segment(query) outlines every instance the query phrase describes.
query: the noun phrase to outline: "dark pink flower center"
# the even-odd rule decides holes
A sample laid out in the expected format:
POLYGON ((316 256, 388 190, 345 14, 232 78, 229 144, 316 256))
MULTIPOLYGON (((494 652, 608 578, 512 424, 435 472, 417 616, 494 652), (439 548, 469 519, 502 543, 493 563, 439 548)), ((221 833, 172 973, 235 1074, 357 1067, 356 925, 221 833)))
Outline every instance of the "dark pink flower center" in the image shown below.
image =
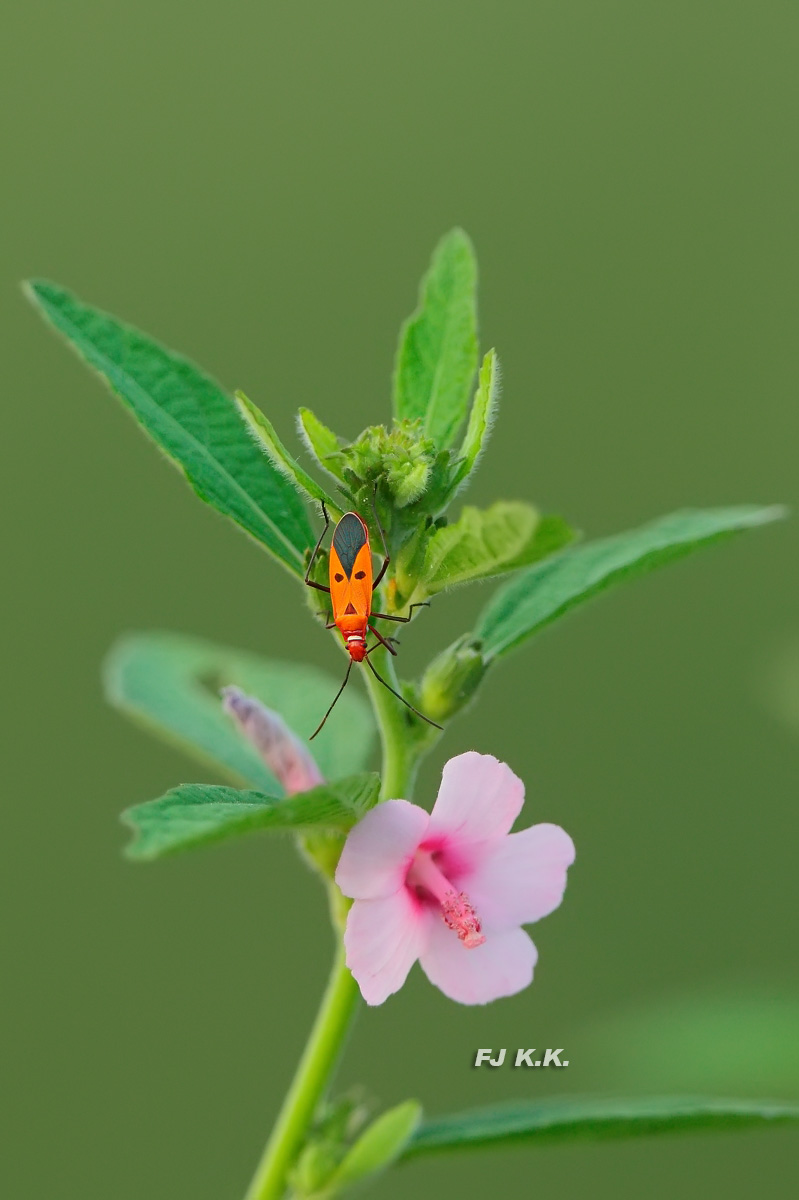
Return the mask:
POLYGON ((466 893, 458 891, 443 873, 434 860, 434 853, 420 849, 416 853, 406 879, 407 886, 415 891, 421 901, 434 902, 439 907, 444 923, 455 932, 464 946, 470 949, 480 945, 486 940, 481 931, 481 923, 466 893))

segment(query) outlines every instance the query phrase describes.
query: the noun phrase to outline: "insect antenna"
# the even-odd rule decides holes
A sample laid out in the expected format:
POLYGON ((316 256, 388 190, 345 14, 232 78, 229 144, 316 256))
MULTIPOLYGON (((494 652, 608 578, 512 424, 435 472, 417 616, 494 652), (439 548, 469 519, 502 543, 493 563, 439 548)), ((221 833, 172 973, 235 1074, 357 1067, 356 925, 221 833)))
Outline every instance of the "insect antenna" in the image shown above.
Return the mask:
POLYGON ((370 669, 380 683, 384 686, 409 709, 426 722, 441 730, 444 728, 433 721, 422 713, 409 702, 397 691, 386 682, 379 674, 367 654, 367 656, 365 660, 370 669))
POLYGON ((335 705, 339 699, 348 681, 354 660, 350 659, 350 661, 342 684, 333 701, 328 709, 319 725, 308 740, 313 740, 321 730, 335 705))

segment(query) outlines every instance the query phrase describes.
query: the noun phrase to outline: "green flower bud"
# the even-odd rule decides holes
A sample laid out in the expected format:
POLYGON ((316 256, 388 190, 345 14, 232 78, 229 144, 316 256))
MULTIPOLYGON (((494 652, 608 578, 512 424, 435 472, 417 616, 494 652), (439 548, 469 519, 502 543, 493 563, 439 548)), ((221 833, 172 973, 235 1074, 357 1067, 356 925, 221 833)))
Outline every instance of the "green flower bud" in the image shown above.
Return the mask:
POLYGON ((389 489, 393 495, 396 505, 401 508, 412 503, 425 493, 432 468, 429 459, 423 454, 414 459, 410 458, 405 459, 390 467, 387 472, 387 481, 389 489))
POLYGON ((384 480, 395 505, 400 509, 413 503, 425 494, 435 456, 435 444, 421 433, 421 422, 404 419, 395 423, 391 431, 382 426, 370 426, 352 443, 341 451, 346 478, 355 491, 364 484, 371 484, 380 479, 384 480))
POLYGON ((468 704, 487 670, 488 664, 481 653, 481 643, 469 635, 465 635, 435 658, 426 671, 422 679, 419 693, 421 710, 432 719, 438 722, 448 720, 468 704))
POLYGON ((328 1102, 323 1108, 310 1137, 301 1151, 291 1171, 289 1180, 295 1200, 329 1200, 340 1191, 333 1178, 348 1153, 353 1139, 357 1138, 369 1117, 370 1109, 364 1102, 361 1089, 355 1089, 350 1093, 328 1102))

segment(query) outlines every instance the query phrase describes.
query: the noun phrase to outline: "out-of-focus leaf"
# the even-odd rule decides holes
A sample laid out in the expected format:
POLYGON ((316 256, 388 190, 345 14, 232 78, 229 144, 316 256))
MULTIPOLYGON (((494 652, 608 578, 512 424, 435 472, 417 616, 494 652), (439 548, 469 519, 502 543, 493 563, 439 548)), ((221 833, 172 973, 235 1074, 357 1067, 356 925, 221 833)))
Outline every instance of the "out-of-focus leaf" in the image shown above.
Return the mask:
POLYGON ((451 445, 468 411, 471 388, 477 366, 476 262, 471 242, 461 229, 453 229, 437 246, 428 272, 422 281, 419 306, 402 327, 394 375, 394 413, 397 418, 421 419, 424 433, 433 438, 440 449, 451 445))
POLYGON ((325 1195, 335 1195, 342 1189, 353 1185, 384 1170, 400 1156, 420 1123, 422 1111, 420 1104, 414 1100, 408 1100, 382 1114, 371 1123, 350 1148, 327 1183, 325 1195))
POLYGON ((402 1154, 403 1160, 425 1153, 469 1149, 486 1149, 514 1143, 537 1146, 557 1141, 601 1140, 693 1131, 727 1131, 752 1126, 766 1126, 799 1121, 799 1105, 765 1101, 694 1097, 637 1097, 625 1099, 588 1096, 541 1101, 522 1101, 467 1111, 424 1121, 402 1154))
POLYGON ((284 799, 254 791, 241 791, 221 786, 183 783, 160 798, 131 807, 122 814, 123 821, 134 830, 134 839, 126 849, 127 858, 150 861, 175 852, 215 842, 254 830, 309 832, 327 830, 347 832, 377 800, 380 782, 377 774, 363 774, 319 786, 284 799))
POLYGON ((600 1019, 586 1031, 598 1075, 620 1087, 654 1086, 660 1089, 697 1089, 792 1098, 799 1095, 799 997, 773 987, 760 994, 717 993, 698 996, 672 996, 600 1019))
POLYGON ((98 371, 148 434, 182 472, 198 496, 239 525, 295 574, 303 574, 303 555, 314 543, 303 502, 295 489, 259 451, 242 424, 232 399, 216 382, 188 360, 168 350, 138 330, 86 304, 61 287, 41 280, 27 284, 27 294, 38 309, 89 366, 98 371))
POLYGON ((483 643, 484 653, 489 657, 505 654, 541 628, 613 584, 635 577, 698 548, 743 530, 766 524, 784 516, 784 509, 776 507, 741 506, 720 509, 679 511, 637 529, 579 546, 538 564, 504 585, 494 596, 478 619, 474 633, 483 643))
MULTIPOLYGON (((221 687, 234 684, 278 712, 297 737, 308 739, 341 683, 314 667, 271 660, 252 653, 177 634, 150 632, 126 635, 112 649, 105 663, 104 676, 107 695, 112 704, 231 781, 250 785, 273 795, 283 794, 278 782, 223 710, 219 694, 221 687)), ((325 727, 312 744, 314 756, 326 780, 360 772, 368 761, 374 739, 374 723, 368 703, 350 686, 337 704, 348 735, 343 738, 325 727)))
POLYGON ((760 682, 760 690, 763 703, 772 714, 795 733, 799 733, 799 638, 794 634, 785 638, 774 650, 764 665, 760 682))

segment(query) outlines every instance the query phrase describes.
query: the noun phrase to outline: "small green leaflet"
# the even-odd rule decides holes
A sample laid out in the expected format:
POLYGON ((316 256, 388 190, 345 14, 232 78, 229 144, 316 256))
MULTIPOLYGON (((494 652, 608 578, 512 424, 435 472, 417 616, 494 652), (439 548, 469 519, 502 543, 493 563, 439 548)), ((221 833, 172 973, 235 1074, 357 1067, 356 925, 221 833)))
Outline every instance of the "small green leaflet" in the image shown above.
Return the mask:
POLYGON ((451 445, 468 412, 471 389, 477 365, 476 260, 470 240, 461 229, 453 229, 437 246, 428 272, 422 281, 419 306, 402 327, 394 374, 394 414, 396 418, 422 419, 424 432, 443 450, 451 445))
POLYGON ((201 784, 182 784, 159 798, 127 809, 121 819, 134 830, 134 839, 125 850, 126 856, 133 860, 150 861, 175 852, 218 841, 255 830, 286 831, 311 831, 328 830, 346 832, 376 803, 381 783, 377 774, 363 774, 319 786, 285 799, 254 791, 239 791, 227 787, 201 784))
POLYGON ((274 468, 285 476, 308 500, 324 502, 336 519, 343 513, 337 504, 304 470, 283 445, 271 423, 258 407, 240 391, 236 391, 235 400, 241 416, 256 442, 264 451, 274 468))
POLYGON ((343 461, 337 436, 320 421, 311 410, 301 407, 298 414, 298 430, 309 451, 316 459, 320 466, 340 482, 344 482, 343 461))
POLYGON ((662 564, 681 557, 697 547, 709 544, 739 531, 769 523, 785 515, 785 510, 779 507, 742 506, 707 510, 683 510, 661 518, 637 529, 570 549, 523 572, 498 590, 479 618, 473 635, 482 640, 485 656, 495 657, 506 653, 546 625, 613 584, 642 574, 662 564))
POLYGON ((302 575, 304 552, 313 546, 312 532, 303 503, 293 485, 262 455, 243 425, 232 399, 216 382, 188 360, 168 350, 143 333, 82 302, 60 286, 42 281, 29 282, 26 291, 32 302, 88 365, 98 371, 148 434, 182 472, 199 497, 243 528, 293 573, 302 575))
MULTIPOLYGON (((253 653, 178 634, 152 632, 127 635, 114 645, 103 668, 107 698, 116 707, 234 784, 250 785, 270 795, 282 795, 278 782, 223 710, 219 693, 221 687, 234 684, 280 714, 288 726, 302 741, 309 737, 325 708, 325 697, 332 699, 341 682, 311 666, 267 659, 253 653)), ((342 720, 346 722, 346 738, 325 729, 313 743, 313 753, 323 776, 329 780, 361 771, 369 761, 375 734, 374 720, 366 700, 350 687, 339 700, 342 720)))
POLYGON ((473 580, 491 577, 528 565, 558 550, 574 537, 573 531, 558 517, 541 517, 533 507, 523 502, 498 501, 485 510, 465 506, 458 520, 435 531, 426 546, 423 566, 419 574, 419 581, 410 601, 419 601, 451 587, 473 580))
POLYGON ((484 449, 494 418, 498 400, 500 384, 500 367, 496 352, 492 349, 485 355, 478 377, 478 386, 471 409, 467 428, 454 469, 450 485, 453 495, 468 478, 474 469, 478 459, 484 449))
POLYGON ((747 1099, 743 1100, 690 1097, 638 1097, 627 1099, 594 1097, 590 1096, 541 1101, 522 1101, 473 1110, 425 1121, 411 1140, 402 1157, 403 1161, 424 1153, 469 1149, 482 1149, 511 1144, 528 1144, 533 1146, 579 1139, 601 1140, 693 1131, 721 1131, 799 1121, 799 1105, 747 1099))
POLYGON ((400 1156, 419 1125, 422 1113, 421 1105, 416 1100, 407 1100, 377 1117, 357 1139, 327 1182, 326 1187, 333 1196, 341 1189, 352 1185, 385 1169, 400 1156))

